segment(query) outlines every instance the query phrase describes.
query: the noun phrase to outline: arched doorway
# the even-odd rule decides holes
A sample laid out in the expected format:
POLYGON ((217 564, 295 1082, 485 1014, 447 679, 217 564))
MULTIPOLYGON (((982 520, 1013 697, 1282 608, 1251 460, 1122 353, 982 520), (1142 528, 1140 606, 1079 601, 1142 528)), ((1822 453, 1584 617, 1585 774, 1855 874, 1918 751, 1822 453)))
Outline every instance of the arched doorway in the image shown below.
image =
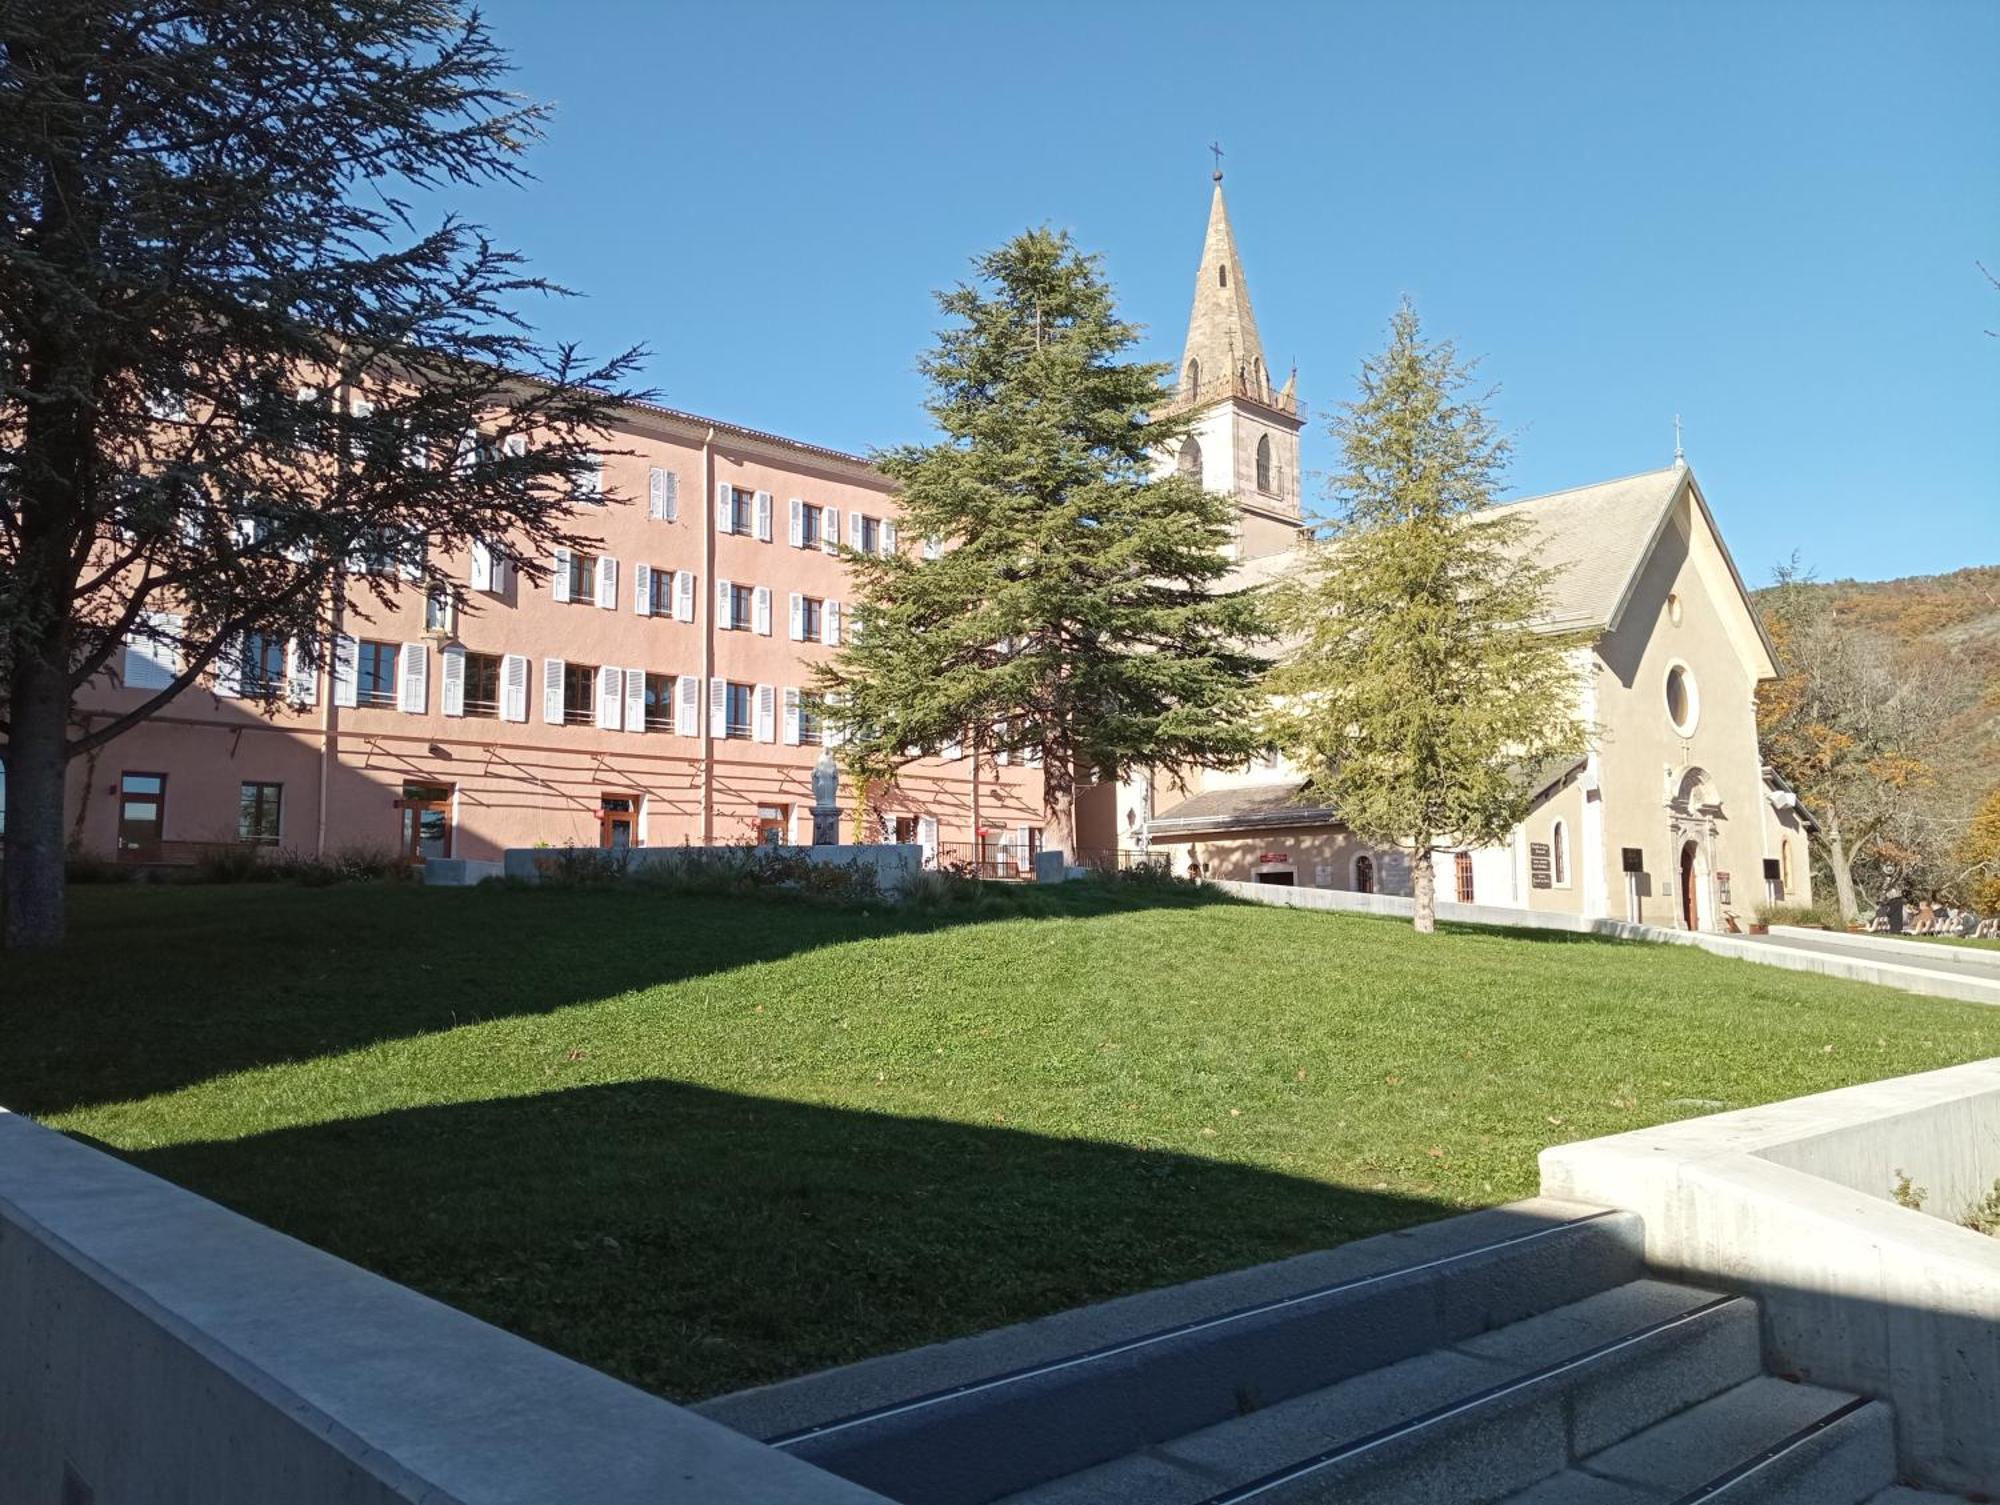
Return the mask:
POLYGON ((1371 857, 1365 854, 1356 857, 1353 866, 1354 892, 1369 894, 1374 893, 1374 865, 1371 857))
POLYGON ((1708 929, 1708 901, 1706 892, 1708 880, 1707 863, 1697 840, 1689 839, 1683 843, 1679 858, 1680 897, 1683 926, 1689 930, 1708 929))

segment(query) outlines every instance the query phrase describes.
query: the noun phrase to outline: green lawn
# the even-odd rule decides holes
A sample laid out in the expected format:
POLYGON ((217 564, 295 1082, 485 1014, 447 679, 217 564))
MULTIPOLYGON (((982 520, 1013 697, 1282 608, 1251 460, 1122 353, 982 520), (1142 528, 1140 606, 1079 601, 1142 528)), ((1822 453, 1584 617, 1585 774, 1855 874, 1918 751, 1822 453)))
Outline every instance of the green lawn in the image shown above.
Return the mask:
POLYGON ((1397 922, 1075 887, 1056 916, 952 923, 783 903, 584 891, 135 887, 77 889, 72 944, 58 956, 0 961, 0 1100, 361 1264, 667 1395, 690 1398, 1533 1193, 1540 1147, 1669 1119, 2000 1053, 2000 1012, 1722 960, 1691 949, 1467 930, 1421 939, 1397 922))

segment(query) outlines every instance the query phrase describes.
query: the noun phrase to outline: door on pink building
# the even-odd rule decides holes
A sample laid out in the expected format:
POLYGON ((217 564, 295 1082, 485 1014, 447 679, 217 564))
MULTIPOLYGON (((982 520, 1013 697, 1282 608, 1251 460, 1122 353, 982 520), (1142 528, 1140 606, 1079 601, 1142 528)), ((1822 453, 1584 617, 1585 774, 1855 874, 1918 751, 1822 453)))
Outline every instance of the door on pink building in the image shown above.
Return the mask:
POLYGON ((407 783, 403 787, 403 797, 395 803, 401 812, 402 834, 401 856, 406 863, 415 867, 432 858, 449 858, 452 846, 451 791, 449 786, 407 783))
POLYGON ((157 861, 161 855, 166 795, 166 775, 155 773, 124 773, 121 777, 117 848, 122 860, 142 862, 157 861))
POLYGON ((609 850, 625 850, 635 845, 637 799, 630 796, 616 795, 603 795, 600 801, 600 847, 609 850))

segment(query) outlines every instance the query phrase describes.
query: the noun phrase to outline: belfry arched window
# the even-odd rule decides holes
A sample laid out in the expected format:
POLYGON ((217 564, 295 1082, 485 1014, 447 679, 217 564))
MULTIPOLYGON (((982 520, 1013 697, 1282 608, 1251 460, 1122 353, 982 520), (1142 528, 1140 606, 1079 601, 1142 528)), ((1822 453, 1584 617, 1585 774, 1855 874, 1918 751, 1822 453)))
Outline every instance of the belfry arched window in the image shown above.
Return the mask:
POLYGON ((1202 476, 1203 459, 1201 447, 1197 439, 1191 434, 1182 444, 1177 457, 1177 469, 1179 473, 1199 481, 1202 476))
POLYGON ((1270 438, 1267 434, 1259 437, 1256 449, 1256 483, 1259 490, 1271 494, 1274 490, 1272 482, 1273 469, 1270 438))
POLYGON ((1200 371, 1198 359, 1190 358, 1186 364, 1184 376, 1184 384, 1189 394, 1198 391, 1200 383, 1200 371))

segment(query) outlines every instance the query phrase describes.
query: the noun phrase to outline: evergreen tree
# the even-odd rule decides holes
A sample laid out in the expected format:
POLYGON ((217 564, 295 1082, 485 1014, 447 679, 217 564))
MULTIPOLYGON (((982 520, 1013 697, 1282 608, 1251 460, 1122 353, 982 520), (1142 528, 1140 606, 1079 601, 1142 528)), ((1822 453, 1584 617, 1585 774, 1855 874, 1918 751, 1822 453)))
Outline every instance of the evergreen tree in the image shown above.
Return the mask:
POLYGON ((1416 930, 1434 929, 1433 852, 1502 841, 1528 811, 1527 770, 1553 757, 1582 752, 1586 732, 1576 719, 1577 681, 1568 653, 1575 641, 1541 631, 1552 574, 1530 558, 1521 520, 1490 509, 1511 449, 1468 387, 1472 373, 1449 342, 1427 343, 1407 300, 1394 317, 1388 348, 1362 365, 1360 400, 1345 405, 1331 427, 1345 458, 1330 493, 1343 510, 1330 535, 1307 546, 1300 567, 1279 589, 1273 616, 1291 646, 1272 677, 1274 738, 1309 775, 1309 791, 1366 841, 1407 850, 1413 865, 1416 930))
POLYGON ((976 756, 1002 751, 1041 762, 1047 814, 1065 850, 1076 856, 1074 804, 1078 781, 1119 778, 1134 768, 1238 763, 1254 748, 1253 690, 1262 663, 1249 650, 1261 627, 1253 599, 1219 592, 1234 506, 1185 477, 1153 471, 1186 433, 1185 421, 1151 416, 1167 403, 1166 365, 1123 360, 1138 331, 1118 318, 1097 258, 1077 251, 1066 233, 1030 230, 975 263, 980 280, 937 295, 951 323, 919 366, 933 388, 926 405, 943 438, 883 455, 880 466, 901 485, 902 546, 881 556, 850 555, 859 599, 855 632, 817 684, 857 782, 886 780, 914 756, 958 741, 976 756))
POLYGON ((565 527, 574 489, 630 357, 590 368, 569 349, 540 346, 517 315, 523 298, 556 290, 455 218, 420 231, 410 198, 446 186, 515 181, 543 114, 506 91, 506 63, 477 14, 438 0, 208 0, 192 7, 135 0, 34 0, 0 6, 0 727, 9 760, 4 900, 7 945, 53 944, 64 932, 62 806, 66 766, 160 710, 253 631, 294 638, 311 657, 343 609, 351 616, 417 582, 459 598, 462 585, 438 570, 439 553, 506 538, 532 577, 555 544, 581 541, 565 527), (75 696, 90 681, 117 687, 122 645, 153 648, 168 680, 107 699, 111 713, 78 717, 75 696), (358 555, 390 568, 351 572, 358 555))

